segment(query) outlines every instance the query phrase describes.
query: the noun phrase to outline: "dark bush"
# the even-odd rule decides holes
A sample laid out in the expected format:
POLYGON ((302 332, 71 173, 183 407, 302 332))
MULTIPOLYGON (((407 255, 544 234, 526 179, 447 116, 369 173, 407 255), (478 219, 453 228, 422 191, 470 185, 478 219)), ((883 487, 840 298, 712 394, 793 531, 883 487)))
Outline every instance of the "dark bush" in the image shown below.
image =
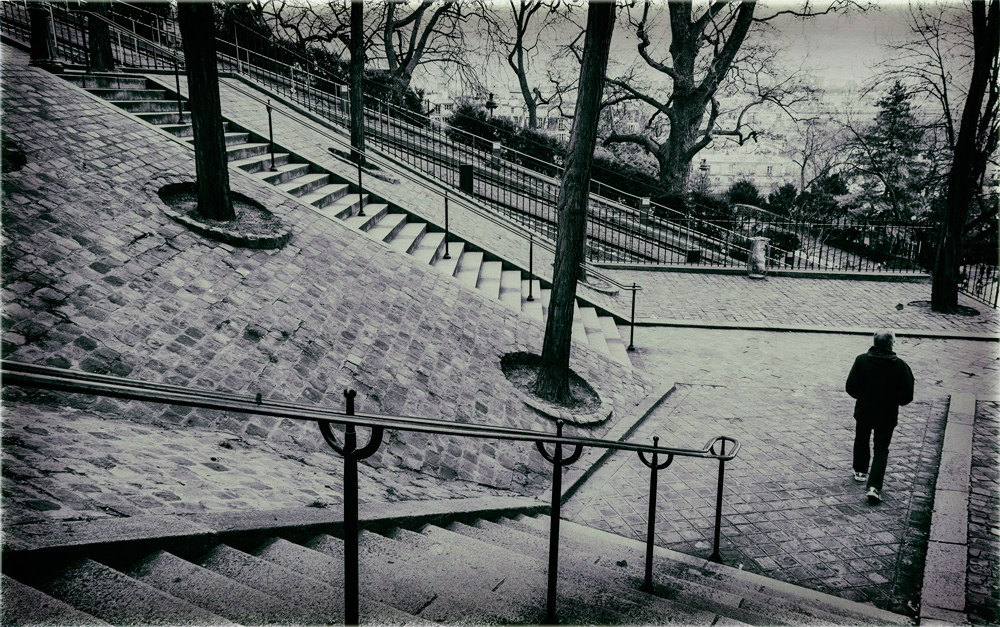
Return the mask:
POLYGON ((730 203, 737 204, 745 204, 759 207, 765 204, 757 188, 753 183, 747 180, 741 180, 733 184, 727 193, 727 197, 730 203))

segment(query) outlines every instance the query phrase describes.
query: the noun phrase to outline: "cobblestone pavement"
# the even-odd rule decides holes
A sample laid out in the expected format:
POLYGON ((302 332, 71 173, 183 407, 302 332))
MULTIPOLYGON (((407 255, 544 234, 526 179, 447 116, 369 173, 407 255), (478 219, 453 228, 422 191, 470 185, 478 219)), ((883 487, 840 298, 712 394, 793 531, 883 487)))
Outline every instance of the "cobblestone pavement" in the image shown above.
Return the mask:
POLYGON ((864 281, 845 279, 819 279, 769 276, 763 280, 753 280, 744 275, 701 274, 695 273, 609 270, 605 273, 621 282, 638 282, 643 288, 636 300, 636 321, 695 321, 712 324, 781 325, 804 327, 862 329, 889 328, 901 330, 941 331, 996 334, 1000 329, 1000 319, 996 310, 965 296, 960 295, 960 304, 977 311, 978 315, 939 314, 930 311, 931 286, 929 282, 864 281))
MULTIPOLYGON (((343 489, 343 461, 332 450, 304 451, 223 431, 212 432, 110 419, 101 412, 7 401, 4 406, 3 435, 3 496, 5 527, 56 520, 71 520, 203 512, 341 506, 343 489)), ((406 468, 376 468, 360 463, 359 498, 364 502, 467 498, 506 493, 461 479, 445 483, 406 468)))
POLYGON ((997 624, 1000 620, 1000 539, 1000 486, 998 482, 998 460, 1000 456, 1000 402, 990 401, 977 403, 973 442, 969 513, 969 571, 967 581, 967 603, 966 612, 971 622, 978 624, 997 624))
MULTIPOLYGON (((643 443, 658 435, 661 445, 700 448, 711 436, 728 435, 740 440, 743 450, 726 468, 721 553, 724 563, 912 616, 917 610, 937 467, 949 394, 965 391, 996 398, 998 355, 995 342, 899 338, 895 350, 911 365, 917 379, 915 402, 902 409, 890 451, 884 501, 878 508, 867 505, 862 487, 851 478, 851 447, 853 439, 853 402, 842 389, 854 356, 868 349, 869 338, 859 336, 729 330, 642 328, 638 357, 656 380, 678 382, 677 387, 628 439, 643 443)), ((656 543, 685 553, 709 557, 713 546, 717 467, 679 457, 658 475, 656 543)), ((636 456, 619 453, 609 459, 568 502, 564 511, 570 519, 644 541, 647 534, 649 471, 636 456)))

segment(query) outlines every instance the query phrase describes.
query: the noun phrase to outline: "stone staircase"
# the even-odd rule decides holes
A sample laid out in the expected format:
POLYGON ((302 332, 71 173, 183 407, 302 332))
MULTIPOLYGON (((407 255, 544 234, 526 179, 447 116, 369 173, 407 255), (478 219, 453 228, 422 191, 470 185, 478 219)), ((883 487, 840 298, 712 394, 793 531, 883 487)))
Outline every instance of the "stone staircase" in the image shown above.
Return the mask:
MULTIPOLYGON (((414 219, 406 213, 396 212, 387 204, 369 202, 368 194, 350 193, 350 185, 317 165, 277 148, 272 160, 268 139, 238 130, 227 121, 226 139, 229 164, 252 175, 261 181, 295 197, 318 213, 363 231, 369 236, 425 262, 470 287, 540 321, 546 320, 551 291, 534 278, 532 286, 522 270, 451 236, 447 243, 442 228, 414 219)), ((146 78, 125 74, 88 75, 64 74, 63 78, 177 137, 194 140, 189 113, 179 114, 176 96, 146 78)), ((628 368, 631 363, 614 318, 597 314, 596 308, 577 304, 574 311, 573 338, 628 368)))
MULTIPOLYGON (((167 545, 125 565, 107 566, 114 552, 95 548, 101 557, 85 557, 61 568, 26 577, 15 572, 3 574, 2 625, 290 625, 344 624, 344 541, 322 532, 298 543, 275 536, 258 542, 221 544, 185 555, 167 545)), ((561 520, 557 615, 562 624, 671 625, 872 625, 911 624, 906 617, 660 549, 654 560, 655 595, 637 590, 643 580, 644 544, 561 520)), ((396 527, 382 534, 363 530, 359 535, 360 616, 362 624, 538 624, 545 619, 549 518, 522 515, 475 520, 470 526, 456 521, 445 527, 427 524, 415 531, 396 527)))

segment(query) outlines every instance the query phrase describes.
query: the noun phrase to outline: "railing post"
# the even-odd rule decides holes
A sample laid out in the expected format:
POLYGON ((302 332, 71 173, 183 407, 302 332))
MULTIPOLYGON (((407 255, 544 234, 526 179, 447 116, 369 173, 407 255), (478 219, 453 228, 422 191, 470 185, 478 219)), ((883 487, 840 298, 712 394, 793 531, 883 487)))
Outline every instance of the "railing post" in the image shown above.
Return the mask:
MULTIPOLYGON (((654 450, 651 462, 647 460, 640 450, 638 454, 643 464, 650 468, 650 485, 647 527, 647 535, 645 577, 644 583, 640 586, 640 590, 651 594, 655 593, 652 581, 652 567, 654 547, 657 486, 657 471, 668 467, 673 460, 673 455, 668 453, 668 460, 661 465, 658 464, 658 455, 654 450)), ((653 441, 654 449, 658 446, 658 437, 654 436, 653 441)))
MULTIPOLYGON (((714 541, 714 550, 709 560, 719 564, 723 563, 720 552, 722 498, 723 494, 725 461, 719 458, 719 467, 716 510, 714 541)), ((721 445, 720 455, 725 456, 725 444, 726 440, 724 437, 720 439, 721 445)), ((714 453, 714 444, 711 451, 714 453)))
MULTIPOLYGON (((344 493, 345 599, 345 625, 359 625, 359 594, 358 499, 358 484, 357 459, 348 453, 344 458, 344 493)), ((356 450, 356 434, 354 424, 347 423, 345 431, 344 451, 349 453, 356 450)), ((346 402, 346 415, 354 415, 354 402, 356 390, 344 391, 346 402)))
MULTIPOLYGON (((332 430, 330 421, 318 420, 320 430, 328 445, 344 458, 344 576, 345 625, 359 625, 359 606, 358 487, 357 462, 375 453, 381 444, 384 433, 383 427, 373 427, 370 440, 366 446, 358 450, 356 432, 353 423, 345 423, 345 440, 343 446, 338 442, 332 430)), ((355 412, 356 390, 345 390, 346 407, 345 414, 352 417, 355 412)))
POLYGON ((446 192, 444 197, 445 219, 445 231, 444 244, 445 250, 443 259, 447 260, 451 258, 448 245, 449 233, 449 202, 448 193, 446 192))
POLYGON ((271 172, 278 172, 275 163, 275 151, 273 137, 272 114, 272 108, 269 99, 267 102, 266 109, 268 117, 269 137, 271 160, 271 166, 269 170, 271 172))
POLYGON ((183 124, 183 107, 179 79, 179 70, 177 58, 173 57, 173 62, 175 78, 175 89, 177 94, 178 116, 178 124, 183 124))
MULTIPOLYGON (((555 446, 555 452, 551 455, 545 450, 543 442, 537 442, 536 446, 542 456, 553 464, 553 482, 550 515, 550 533, 547 595, 546 624, 558 624, 556 612, 558 569, 558 547, 560 512, 562 493, 561 487, 562 467, 574 463, 582 453, 582 445, 577 444, 573 453, 568 458, 562 459, 562 446, 558 442, 555 446)), ((559 420, 557 424, 557 437, 562 437, 563 421, 559 420)))
POLYGON ((365 201, 364 201, 362 171, 362 166, 363 154, 357 151, 358 158, 356 163, 357 167, 358 175, 359 203, 359 210, 358 217, 366 217, 364 210, 365 201))
POLYGON ((529 293, 527 299, 528 302, 534 302, 533 289, 533 233, 529 233, 529 293))
POLYGON ((630 323, 630 343, 626 350, 629 351, 635 351, 634 342, 634 331, 635 311, 637 284, 633 282, 632 293, 631 320, 630 323))

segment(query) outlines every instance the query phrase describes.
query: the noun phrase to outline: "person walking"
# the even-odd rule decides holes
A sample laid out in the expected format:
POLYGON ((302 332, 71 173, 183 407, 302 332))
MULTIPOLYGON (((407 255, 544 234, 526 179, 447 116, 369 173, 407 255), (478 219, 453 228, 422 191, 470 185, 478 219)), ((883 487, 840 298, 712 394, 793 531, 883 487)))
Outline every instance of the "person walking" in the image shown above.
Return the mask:
POLYGON ((846 392, 856 400, 854 414, 856 429, 853 451, 854 481, 866 481, 868 503, 875 504, 881 502, 884 476, 887 464, 889 444, 898 419, 898 408, 910 403, 913 398, 914 378, 910 367, 893 352, 894 333, 888 329, 874 333, 872 347, 865 353, 857 356, 846 382, 846 392), (869 443, 873 436, 874 455, 870 454, 869 443))

